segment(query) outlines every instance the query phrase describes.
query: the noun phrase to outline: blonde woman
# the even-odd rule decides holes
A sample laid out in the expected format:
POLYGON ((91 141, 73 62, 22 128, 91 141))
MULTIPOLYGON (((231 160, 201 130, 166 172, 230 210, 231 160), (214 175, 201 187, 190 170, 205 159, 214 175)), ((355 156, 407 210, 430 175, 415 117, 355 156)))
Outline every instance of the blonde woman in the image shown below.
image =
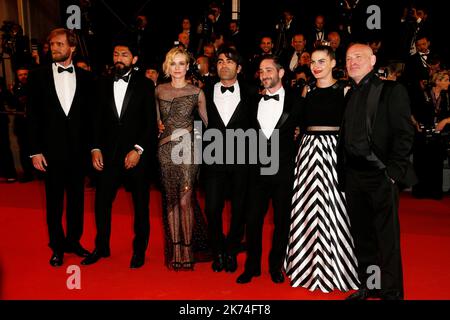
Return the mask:
POLYGON ((193 239, 194 228, 196 223, 201 223, 202 220, 194 217, 194 201, 195 193, 193 189, 200 165, 194 163, 194 150, 193 146, 194 136, 194 116, 196 108, 205 125, 207 124, 206 104, 204 94, 202 90, 188 83, 186 76, 189 66, 190 56, 184 49, 176 47, 167 52, 163 67, 163 71, 166 77, 170 78, 170 82, 157 86, 155 93, 159 127, 163 129, 159 139, 158 157, 161 169, 161 180, 165 205, 164 222, 166 234, 166 265, 173 270, 193 270, 194 263, 193 246, 195 241, 200 239, 193 239), (178 155, 182 158, 181 164, 178 155))
POLYGON ((413 162, 418 179, 418 183, 412 187, 412 195, 417 198, 428 198, 439 200, 443 198, 443 177, 444 161, 446 156, 447 142, 444 137, 447 136, 450 129, 450 102, 448 90, 450 82, 449 77, 449 72, 444 70, 436 73, 432 76, 430 83, 430 87, 424 90, 422 98, 414 107, 412 111, 412 121, 416 129, 414 145, 413 162))

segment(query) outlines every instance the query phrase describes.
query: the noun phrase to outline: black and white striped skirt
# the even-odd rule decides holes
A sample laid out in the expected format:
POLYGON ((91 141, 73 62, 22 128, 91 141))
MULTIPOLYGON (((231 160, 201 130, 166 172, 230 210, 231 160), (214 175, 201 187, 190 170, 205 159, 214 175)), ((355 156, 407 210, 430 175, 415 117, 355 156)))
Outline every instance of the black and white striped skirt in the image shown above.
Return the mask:
POLYGON ((350 230, 350 222, 347 214, 344 194, 338 190, 336 164, 336 154, 337 136, 333 134, 305 134, 302 139, 296 159, 294 190, 292 205, 289 240, 284 267, 293 287, 303 287, 312 291, 319 289, 324 292, 330 292, 336 288, 342 291, 358 288, 357 261, 353 251, 354 245, 350 230))

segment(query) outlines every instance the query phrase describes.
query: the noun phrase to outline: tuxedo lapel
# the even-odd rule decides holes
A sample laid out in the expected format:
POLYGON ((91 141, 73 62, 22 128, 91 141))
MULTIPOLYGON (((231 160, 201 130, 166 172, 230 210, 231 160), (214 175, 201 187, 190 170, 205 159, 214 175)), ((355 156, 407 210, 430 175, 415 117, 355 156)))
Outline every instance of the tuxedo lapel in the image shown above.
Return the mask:
POLYGON ((241 94, 241 99, 233 113, 231 118, 230 119, 228 123, 228 126, 230 126, 234 123, 233 122, 237 120, 239 115, 241 112, 241 110, 243 107, 242 95, 241 94))
POLYGON ((81 85, 83 82, 83 81, 80 74, 81 74, 81 70, 80 72, 77 68, 75 68, 76 82, 76 87, 75 92, 68 115, 70 115, 71 114, 73 109, 76 108, 78 108, 79 105, 78 100, 80 98, 81 92, 81 85))
POLYGON ((210 110, 215 113, 213 114, 215 115, 210 115, 217 118, 223 128, 227 128, 226 127, 224 123, 216 105, 214 101, 214 86, 213 86, 205 93, 207 96, 207 101, 209 101, 209 104, 212 106, 210 110))
POLYGON ((243 101, 243 96, 246 97, 247 95, 245 91, 245 87, 240 83, 239 82, 240 90, 240 100, 229 121, 228 126, 232 125, 234 121, 235 121, 240 118, 239 117, 243 110, 241 109, 245 108, 245 101, 243 101))
POLYGON ((283 110, 282 114, 279 119, 275 127, 275 129, 280 129, 284 123, 285 123, 289 116, 291 107, 292 107, 292 102, 291 95, 290 95, 286 93, 284 102, 283 106, 283 110))
POLYGON ((119 119, 119 115, 117 111, 117 107, 115 102, 114 93, 114 81, 112 78, 107 80, 107 90, 109 91, 107 96, 111 98, 110 99, 109 106, 111 107, 113 114, 117 117, 115 118, 119 119))
POLYGON ((130 102, 133 92, 134 88, 136 84, 136 76, 132 73, 130 77, 129 84, 128 84, 126 93, 124 99, 121 111, 120 118, 122 118, 126 111, 130 102))
POLYGON ((50 90, 50 93, 51 97, 54 101, 53 105, 54 105, 57 110, 56 111, 61 113, 65 116, 66 116, 64 112, 63 108, 59 100, 56 89, 55 81, 54 79, 52 65, 50 65, 51 66, 47 68, 46 78, 47 76, 47 83, 49 83, 53 84, 49 86, 50 90))

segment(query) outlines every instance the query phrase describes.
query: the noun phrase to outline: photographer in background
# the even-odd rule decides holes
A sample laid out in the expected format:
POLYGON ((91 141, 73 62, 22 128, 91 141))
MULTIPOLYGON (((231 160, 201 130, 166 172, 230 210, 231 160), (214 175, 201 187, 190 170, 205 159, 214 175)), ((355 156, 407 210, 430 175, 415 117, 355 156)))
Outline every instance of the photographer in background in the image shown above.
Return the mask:
POLYGON ((279 23, 275 25, 275 33, 276 35, 274 45, 274 54, 281 57, 288 51, 294 35, 299 31, 299 27, 297 23, 297 19, 296 19, 292 10, 290 9, 285 9, 282 14, 282 18, 280 19, 279 23))
POLYGON ((295 78, 291 80, 290 85, 291 89, 299 93, 297 94, 302 95, 305 85, 309 84, 311 79, 312 74, 310 68, 306 65, 301 65, 303 66, 298 66, 294 71, 295 78))
POLYGON ((10 183, 14 183, 17 179, 17 174, 15 169, 13 157, 10 145, 9 128, 9 118, 5 108, 6 101, 10 101, 10 93, 7 91, 6 86, 4 79, 0 76, 0 181, 10 183))
POLYGON ((404 63, 396 62, 392 62, 386 67, 381 67, 377 69, 376 73, 382 80, 386 80, 403 82, 404 63))
POLYGON ((412 195, 416 198, 422 198, 441 199, 443 195, 443 163, 445 159, 447 151, 447 141, 450 128, 450 105, 448 89, 449 85, 449 71, 439 71, 432 76, 429 86, 423 92, 422 100, 412 109, 412 121, 416 129, 413 157, 413 163, 419 182, 412 188, 412 195))
POLYGON ((28 127, 26 113, 28 102, 28 80, 29 68, 25 66, 19 66, 16 71, 16 81, 12 89, 12 93, 11 106, 15 109, 16 113, 14 120, 14 132, 17 138, 19 148, 20 160, 23 171, 23 175, 19 180, 19 182, 29 182, 34 180, 32 163, 29 157, 30 153, 30 144, 28 136, 28 127))
POLYGON ((2 37, 2 51, 10 56, 14 71, 21 65, 31 65, 32 59, 28 37, 23 34, 23 30, 21 26, 15 22, 9 21, 4 21, 2 26, 0 29, 3 32, 2 37))

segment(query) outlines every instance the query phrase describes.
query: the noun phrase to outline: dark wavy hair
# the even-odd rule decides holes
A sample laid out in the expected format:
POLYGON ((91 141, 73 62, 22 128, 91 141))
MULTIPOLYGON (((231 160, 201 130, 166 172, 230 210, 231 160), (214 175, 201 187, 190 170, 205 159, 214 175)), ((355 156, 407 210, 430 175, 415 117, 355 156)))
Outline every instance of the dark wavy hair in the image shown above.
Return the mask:
POLYGON ((243 62, 243 60, 241 56, 235 48, 226 46, 220 49, 217 54, 217 58, 220 54, 224 54, 227 58, 232 60, 233 61, 238 65, 236 66, 242 66, 243 62))

